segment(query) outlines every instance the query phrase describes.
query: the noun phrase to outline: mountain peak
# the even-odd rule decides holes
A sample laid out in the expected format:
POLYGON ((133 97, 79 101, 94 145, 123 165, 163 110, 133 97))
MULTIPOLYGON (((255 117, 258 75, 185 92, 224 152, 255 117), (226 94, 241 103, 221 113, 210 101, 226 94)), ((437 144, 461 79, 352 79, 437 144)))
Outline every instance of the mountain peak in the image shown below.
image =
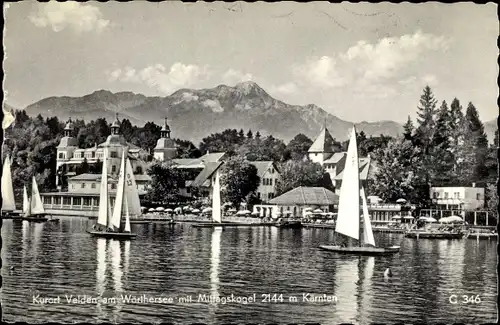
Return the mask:
POLYGON ((261 93, 265 93, 265 91, 256 83, 252 81, 245 81, 243 82, 237 83, 235 86, 235 88, 242 90, 247 94, 248 94, 251 92, 261 93))

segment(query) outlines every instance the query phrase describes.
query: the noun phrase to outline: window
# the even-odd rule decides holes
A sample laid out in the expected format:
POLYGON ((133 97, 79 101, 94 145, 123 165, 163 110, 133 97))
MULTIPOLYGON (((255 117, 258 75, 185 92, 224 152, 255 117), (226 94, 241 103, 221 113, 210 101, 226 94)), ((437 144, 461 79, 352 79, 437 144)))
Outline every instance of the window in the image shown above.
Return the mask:
POLYGON ((53 203, 51 201, 51 197, 49 196, 44 196, 44 204, 49 204, 53 203))
POLYGON ((118 158, 117 152, 115 151, 111 151, 110 156, 112 158, 118 158))
POLYGON ((261 198, 261 193, 259 192, 257 192, 257 196, 260 200, 261 198))
POLYGON ((59 159, 64 159, 64 153, 59 153, 59 159))
POLYGON ((91 153, 91 157, 94 158, 95 158, 96 154, 95 151, 92 151, 91 153))
POLYGON ((116 189, 116 184, 112 183, 114 184, 111 184, 111 189, 116 189))
POLYGON ((112 169, 111 172, 114 173, 116 172, 116 165, 112 165, 112 169))
POLYGON ((82 189, 85 188, 85 183, 82 183, 81 186, 82 189))
POLYGON ((63 197, 63 205, 70 205, 71 203, 71 198, 69 197, 63 197))
POLYGON ((437 199, 438 198, 438 194, 439 193, 435 192, 433 194, 434 199, 437 199))
POLYGON ((481 198, 481 197, 480 193, 477 193, 476 196, 476 200, 480 200, 481 198))
POLYGON ((54 196, 53 204, 60 205, 61 203, 61 197, 56 196, 55 198, 54 196))
POLYGON ((443 194, 445 195, 445 199, 448 199, 448 194, 450 193, 446 192, 443 194))
POLYGON ((272 186, 273 184, 273 179, 269 179, 269 184, 267 184, 272 186))
POLYGON ((73 205, 81 205, 82 201, 80 197, 74 197, 73 200, 73 205))
POLYGON ((89 198, 85 197, 84 199, 83 197, 83 205, 86 206, 90 206, 91 204, 91 198, 89 198))
POLYGON ((99 198, 93 198, 93 204, 94 206, 98 206, 99 204, 99 198))
POLYGON ((95 183, 91 183, 91 188, 94 189, 96 188, 96 184, 95 183))
POLYGON ((461 193, 457 192, 457 199, 460 199, 460 194, 461 193))
POLYGON ((137 166, 136 170, 136 174, 142 174, 143 172, 142 167, 141 166, 137 166))
POLYGON ((273 174, 274 172, 274 168, 271 167, 270 169, 270 173, 273 174))
POLYGON ((274 192, 273 194, 272 192, 268 194, 268 196, 269 200, 273 198, 274 196, 274 192))

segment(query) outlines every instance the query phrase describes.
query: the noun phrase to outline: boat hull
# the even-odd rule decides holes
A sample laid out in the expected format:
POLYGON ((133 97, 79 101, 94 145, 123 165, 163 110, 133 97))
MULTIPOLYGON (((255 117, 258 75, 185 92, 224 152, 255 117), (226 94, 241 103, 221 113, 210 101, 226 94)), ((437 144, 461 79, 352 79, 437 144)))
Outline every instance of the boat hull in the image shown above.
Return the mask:
POLYGON ((367 255, 388 255, 397 253, 401 250, 399 246, 394 246, 385 248, 377 247, 358 247, 354 246, 350 247, 344 247, 332 245, 331 246, 327 245, 323 245, 319 247, 324 250, 344 254, 367 255))
MULTIPOLYGON (((34 216, 30 217, 23 217, 19 218, 21 220, 25 220, 31 222, 44 222, 48 221, 48 218, 43 216, 34 216)), ((18 219, 17 217, 16 219, 18 219)))
POLYGON ((299 221, 290 222, 286 221, 288 222, 278 222, 272 225, 279 228, 300 228, 302 227, 302 223, 299 221))
POLYGON ((118 233, 112 232, 92 231, 87 231, 87 233, 88 233, 95 237, 99 237, 112 239, 116 239, 127 240, 135 238, 138 235, 134 233, 118 233))
MULTIPOLYGON (((129 220, 130 224, 149 224, 153 223, 151 221, 143 220, 130 220, 130 222, 129 220)), ((120 222, 123 224, 125 224, 125 222, 120 222)))
POLYGON ((213 222, 207 222, 205 223, 200 223, 194 224, 191 226, 198 228, 212 228, 228 226, 235 226, 235 224, 228 224, 213 222))
POLYGON ((405 237, 409 238, 426 239, 462 239, 464 234, 460 233, 448 233, 426 232, 407 232, 409 233, 405 233, 405 237))

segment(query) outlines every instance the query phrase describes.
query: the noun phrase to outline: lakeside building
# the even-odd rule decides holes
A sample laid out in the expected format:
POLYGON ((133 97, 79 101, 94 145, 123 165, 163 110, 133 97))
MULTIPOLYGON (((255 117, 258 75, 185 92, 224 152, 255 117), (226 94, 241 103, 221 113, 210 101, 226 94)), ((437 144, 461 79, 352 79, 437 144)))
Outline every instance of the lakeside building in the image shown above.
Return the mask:
POLYGON ((254 205, 254 212, 259 212, 261 216, 276 216, 277 211, 283 215, 289 213, 295 216, 302 216, 305 208, 320 209, 326 212, 334 210, 334 206, 338 205, 339 200, 339 196, 324 187, 302 187, 302 186, 291 190, 281 195, 270 200, 268 205, 254 205))
MULTIPOLYGON (((325 125, 307 152, 310 160, 324 166, 326 172, 328 173, 335 188, 335 193, 340 195, 340 190, 345 164, 345 160, 347 156, 347 152, 342 152, 342 149, 339 143, 333 138, 325 125)), ((368 183, 374 180, 374 176, 377 170, 377 166, 371 157, 359 157, 359 169, 361 185, 366 188, 368 187, 368 183)))
MULTIPOLYGON (((70 118, 64 129, 64 136, 61 140, 57 148, 57 158, 56 169, 58 172, 56 179, 56 184, 60 190, 62 187, 62 179, 67 180, 69 185, 71 177, 76 176, 77 169, 85 160, 89 165, 93 165, 101 163, 104 156, 104 150, 108 149, 108 174, 115 177, 118 175, 121 158, 124 148, 128 146, 128 157, 135 175, 146 175, 146 171, 149 165, 147 161, 148 152, 126 141, 124 137, 120 133, 120 124, 117 113, 116 119, 111 126, 111 134, 107 137, 106 141, 91 148, 78 148, 78 144, 77 140, 74 136, 74 126, 70 118)), ((142 178, 147 179, 147 177, 142 178)))
POLYGON ((106 141, 91 148, 78 148, 77 140, 74 136, 74 126, 70 118, 64 129, 64 135, 57 148, 57 167, 58 173, 56 182, 59 192, 52 192, 40 193, 45 208, 48 213, 55 214, 80 215, 85 216, 96 216, 98 211, 100 189, 101 173, 96 174, 84 173, 76 176, 77 168, 85 161, 91 166, 102 162, 104 155, 104 150, 108 149, 108 187, 111 205, 113 205, 118 181, 119 169, 124 148, 128 147, 128 158, 131 163, 140 197, 144 195, 146 186, 151 179, 146 173, 149 166, 148 157, 148 152, 126 141, 120 133, 120 122, 117 115, 111 126, 111 134, 107 137, 106 141), (67 191, 62 191, 62 179, 68 186, 67 191))
POLYGON ((430 187, 430 197, 436 208, 443 210, 459 210, 470 211, 484 208, 485 204, 485 188, 475 187, 474 183, 472 187, 430 187))

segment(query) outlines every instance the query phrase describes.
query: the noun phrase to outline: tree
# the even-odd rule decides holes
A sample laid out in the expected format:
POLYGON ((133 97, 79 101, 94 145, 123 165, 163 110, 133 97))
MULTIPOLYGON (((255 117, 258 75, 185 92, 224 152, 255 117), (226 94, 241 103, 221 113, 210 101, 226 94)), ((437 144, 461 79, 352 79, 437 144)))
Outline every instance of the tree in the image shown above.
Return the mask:
POLYGON ((222 165, 221 170, 221 180, 222 195, 225 202, 231 202, 233 206, 237 206, 251 197, 250 194, 256 191, 260 183, 260 179, 258 176, 256 167, 246 161, 241 157, 236 156, 231 158, 222 165))
POLYGON ((251 128, 247 133, 247 137, 248 139, 252 139, 253 138, 253 134, 251 130, 251 128))
POLYGON ((270 135, 264 139, 258 138, 248 139, 240 146, 236 147, 235 153, 239 156, 244 157, 248 160, 253 161, 281 161, 284 155, 286 146, 283 141, 275 138, 270 135))
POLYGON ((498 207, 499 209, 498 203, 499 205, 498 196, 498 190, 496 185, 494 184, 488 184, 486 188, 485 197, 487 210, 491 213, 498 219, 498 207))
POLYGON ((484 182, 488 175, 488 170, 486 166, 486 162, 488 154, 488 143, 483 124, 480 120, 477 110, 472 103, 469 103, 466 112, 464 123, 464 129, 465 135, 463 139, 463 150, 461 153, 461 161, 459 167, 459 175, 463 183, 478 182, 484 182))
POLYGON ((227 129, 220 133, 214 133, 207 137, 203 138, 201 144, 200 142, 199 148, 202 153, 209 151, 210 152, 226 152, 227 156, 232 156, 236 154, 238 148, 244 139, 240 137, 236 129, 227 129))
POLYGON ((255 138, 258 139, 261 137, 260 133, 258 130, 255 135, 255 138))
POLYGON ((178 201, 180 198, 179 190, 185 186, 185 182, 187 178, 186 172, 181 169, 173 167, 173 165, 169 163, 164 163, 156 162, 147 170, 147 174, 152 178, 146 189, 146 199, 151 202, 155 202, 163 204, 172 201, 178 201))
POLYGON ((408 140, 402 138, 391 141, 386 148, 377 150, 374 157, 378 167, 375 175, 375 179, 368 190, 371 195, 378 195, 384 200, 390 202, 396 202, 397 199, 403 198, 422 207, 429 205, 429 183, 427 182, 425 170, 422 158, 421 149, 415 146, 408 140))
POLYGON ((313 143, 311 139, 304 134, 300 133, 293 138, 288 144, 285 150, 285 155, 289 155, 290 159, 296 160, 300 160, 304 159, 307 155, 309 149, 313 143))
POLYGON ((276 184, 276 195, 280 195, 299 186, 318 187, 325 187, 332 190, 334 189, 329 176, 325 177, 325 172, 323 168, 319 163, 315 163, 311 161, 302 161, 290 160, 281 164, 280 169, 280 177, 276 184))
POLYGON ((131 122, 127 119, 123 119, 120 124, 120 135, 121 133, 127 142, 131 142, 134 136, 134 135, 137 131, 137 127, 133 126, 132 126, 131 122))
POLYGON ((178 147, 177 154, 179 159, 180 158, 198 158, 202 156, 201 152, 192 142, 187 140, 175 139, 175 142, 178 147))
POLYGON ((241 142, 242 141, 243 141, 245 137, 245 135, 243 129, 240 129, 239 134, 238 132, 238 136, 241 142))
POLYGON ((432 140, 434 131, 435 124, 436 106, 437 101, 434 96, 430 87, 426 86, 424 89, 420 99, 420 104, 417 108, 417 113, 418 117, 417 120, 418 126, 415 133, 416 143, 423 149, 422 151, 426 154, 428 154, 428 150, 432 140))
POLYGON ((89 173, 90 169, 90 167, 88 163, 86 158, 84 158, 81 164, 77 167, 77 171, 76 174, 78 175, 82 174, 89 173))
POLYGON ((410 116, 409 115, 407 121, 403 127, 404 131, 403 135, 405 139, 406 140, 413 141, 413 138, 414 126, 410 116))
POLYGON ((443 101, 437 115, 435 130, 433 136, 429 150, 430 154, 427 158, 430 163, 430 167, 432 167, 429 171, 431 174, 431 179, 441 185, 452 185, 453 183, 451 173, 454 167, 454 156, 451 149, 451 145, 450 141, 452 132, 450 116, 446 101, 443 101))

